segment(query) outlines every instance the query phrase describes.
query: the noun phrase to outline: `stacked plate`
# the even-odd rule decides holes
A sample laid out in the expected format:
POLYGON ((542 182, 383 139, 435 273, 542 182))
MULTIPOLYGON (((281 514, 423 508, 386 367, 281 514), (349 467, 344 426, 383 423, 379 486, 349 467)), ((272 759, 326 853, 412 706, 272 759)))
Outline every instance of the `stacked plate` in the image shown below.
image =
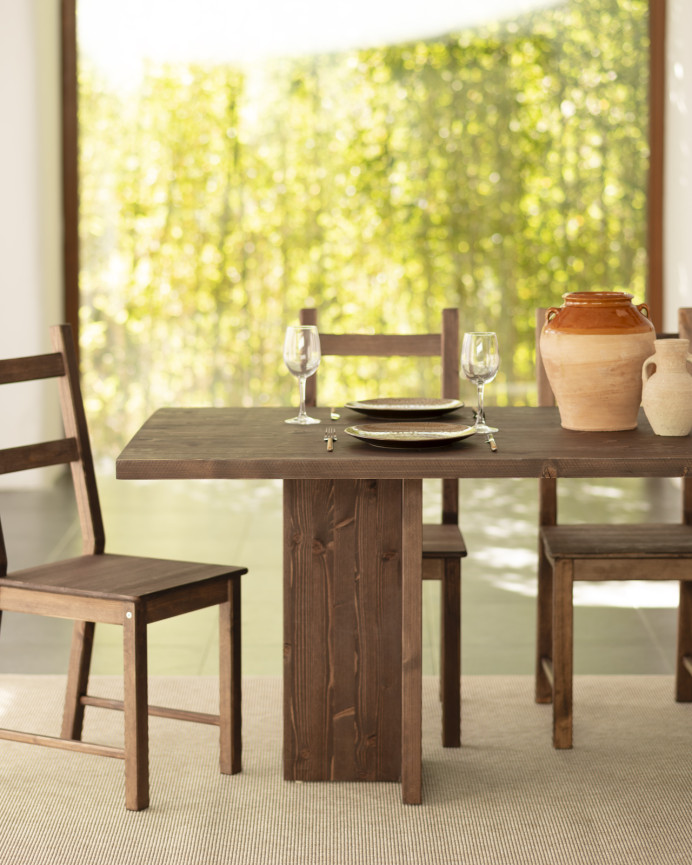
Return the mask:
POLYGON ((348 427, 344 430, 348 435, 372 445, 380 447, 401 448, 418 448, 448 445, 473 435, 475 431, 473 427, 466 424, 434 421, 424 419, 439 417, 463 407, 464 403, 454 399, 412 398, 380 398, 347 403, 345 407, 375 418, 386 419, 398 418, 397 423, 365 423, 348 427))

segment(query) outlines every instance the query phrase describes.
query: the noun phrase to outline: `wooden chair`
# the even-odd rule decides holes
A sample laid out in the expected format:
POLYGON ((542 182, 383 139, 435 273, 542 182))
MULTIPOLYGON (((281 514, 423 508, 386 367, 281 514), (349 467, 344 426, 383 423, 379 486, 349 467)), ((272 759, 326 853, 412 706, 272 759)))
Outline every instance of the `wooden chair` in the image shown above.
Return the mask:
MULTIPOLYGON (((560 749, 572 747, 573 709, 572 689, 573 673, 573 581, 632 580, 680 580, 675 695, 678 702, 692 702, 692 478, 683 478, 682 522, 678 524, 597 524, 559 525, 557 517, 557 483, 554 477, 539 480, 539 516, 536 693, 536 702, 553 703, 553 746, 560 749)), ((546 310, 537 310, 536 361, 539 405, 554 405, 554 399, 540 357, 538 338, 546 310)), ((679 313, 680 337, 692 339, 692 309, 681 309, 679 313)))
MULTIPOLYGON (((442 704, 442 744, 446 747, 460 747, 460 707, 461 645, 460 628, 461 586, 461 559, 468 554, 459 525, 458 499, 459 495, 458 481, 454 479, 442 480, 442 513, 440 523, 423 524, 423 579, 441 580, 441 618, 440 693, 442 704)), ((333 334, 320 332, 322 356, 402 357, 413 356, 440 357, 442 366, 441 397, 455 399, 459 398, 459 317, 457 309, 444 309, 441 333, 419 334, 333 334)), ((306 404, 311 407, 317 405, 317 374, 307 379, 306 404)), ((302 309, 299 316, 302 324, 318 325, 317 310, 302 309)))
POLYGON ((82 554, 78 557, 8 573, 5 543, 0 529, 0 610, 75 619, 61 735, 56 737, 0 729, 0 738, 124 759, 126 807, 131 810, 144 810, 149 804, 148 752, 148 714, 220 726, 220 772, 229 775, 241 770, 240 576, 248 571, 244 568, 106 554, 104 531, 70 325, 51 327, 53 353, 0 361, 0 384, 57 378, 65 435, 58 440, 0 450, 0 474, 53 465, 70 465, 82 532, 82 554), (220 708, 218 716, 148 705, 147 672, 147 624, 213 605, 219 605, 220 708), (97 621, 123 625, 124 652, 124 701, 105 699, 87 694, 94 629, 97 621), (81 741, 85 706, 124 710, 124 749, 81 741))

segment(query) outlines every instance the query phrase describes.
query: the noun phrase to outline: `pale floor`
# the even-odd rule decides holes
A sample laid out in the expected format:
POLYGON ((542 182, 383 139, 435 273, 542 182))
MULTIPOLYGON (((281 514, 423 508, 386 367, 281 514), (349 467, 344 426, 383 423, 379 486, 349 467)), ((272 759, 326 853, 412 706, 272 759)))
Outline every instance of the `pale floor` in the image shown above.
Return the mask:
MULTIPOLYGON (((282 675, 282 502, 280 481, 118 481, 110 471, 101 473, 99 483, 109 552, 163 556, 247 566, 250 572, 243 578, 242 624, 243 670, 244 675, 282 675)), ((462 596, 462 669, 467 674, 531 674, 534 658, 537 483, 532 480, 462 481, 460 512, 470 556, 463 563, 462 596)), ((672 674, 675 637, 677 586, 652 582, 637 584, 579 584, 575 617, 575 669, 577 673, 672 674)), ((0 492, 0 508, 11 570, 44 560, 79 553, 79 529, 69 487, 63 481, 45 492, 0 492)), ((675 521, 679 514, 679 487, 675 481, 629 479, 614 481, 563 481, 560 505, 562 521, 675 521)), ((149 626, 150 674, 214 674, 216 670, 216 610, 208 610, 149 626)), ((0 672, 46 673, 65 672, 71 628, 70 622, 5 613, 0 644, 0 672)), ((439 659, 438 583, 424 583, 424 673, 436 673, 439 659)), ((97 630, 93 673, 117 673, 122 669, 120 628, 102 625, 97 630)), ((437 483, 425 481, 427 515, 433 519, 438 510, 437 483)))

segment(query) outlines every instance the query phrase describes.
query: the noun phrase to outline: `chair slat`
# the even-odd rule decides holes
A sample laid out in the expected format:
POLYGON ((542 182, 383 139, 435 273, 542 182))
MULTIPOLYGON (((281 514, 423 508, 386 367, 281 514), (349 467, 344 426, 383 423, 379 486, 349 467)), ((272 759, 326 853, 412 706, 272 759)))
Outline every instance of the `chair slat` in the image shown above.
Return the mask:
POLYGON ((57 353, 21 358, 16 358, 0 360, 0 384, 3 384, 64 376, 65 371, 62 355, 57 353))
POLYGON ((323 355, 386 357, 403 356, 441 356, 440 334, 326 334, 320 333, 320 342, 323 355))
POLYGON ((82 550, 86 554, 102 553, 105 548, 105 534, 99 500, 85 412, 81 392, 79 371, 74 343, 69 325, 57 325, 52 327, 50 333, 53 347, 59 351, 64 359, 65 376, 58 382, 63 421, 66 436, 75 438, 78 443, 80 461, 72 465, 73 480, 83 540, 82 550))
POLYGON ((59 440, 0 450, 0 474, 4 474, 55 465, 68 464, 75 461, 79 458, 78 448, 75 439, 63 439, 59 440))

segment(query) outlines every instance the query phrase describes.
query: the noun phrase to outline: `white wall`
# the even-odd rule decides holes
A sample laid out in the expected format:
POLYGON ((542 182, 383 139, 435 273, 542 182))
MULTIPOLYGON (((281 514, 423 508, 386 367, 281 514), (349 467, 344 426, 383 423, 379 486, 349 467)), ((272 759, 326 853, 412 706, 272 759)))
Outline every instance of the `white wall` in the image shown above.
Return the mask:
MULTIPOLYGON (((60 135, 59 0, 0 0, 0 116, 2 120, 0 149, 0 358, 50 350, 48 325, 62 320, 62 243, 60 189, 60 135)), ((4 387, 0 407, 0 446, 40 440, 57 427, 56 402, 37 399, 38 387, 4 387)), ((10 477, 0 478, 1 486, 15 485, 10 477)), ((23 485, 30 481, 30 474, 17 477, 23 485)))
POLYGON ((666 113, 664 250, 664 330, 677 331, 677 309, 681 306, 692 306, 692 49, 692 2, 688 0, 668 0, 667 45, 667 79, 668 99, 665 107, 666 113))

